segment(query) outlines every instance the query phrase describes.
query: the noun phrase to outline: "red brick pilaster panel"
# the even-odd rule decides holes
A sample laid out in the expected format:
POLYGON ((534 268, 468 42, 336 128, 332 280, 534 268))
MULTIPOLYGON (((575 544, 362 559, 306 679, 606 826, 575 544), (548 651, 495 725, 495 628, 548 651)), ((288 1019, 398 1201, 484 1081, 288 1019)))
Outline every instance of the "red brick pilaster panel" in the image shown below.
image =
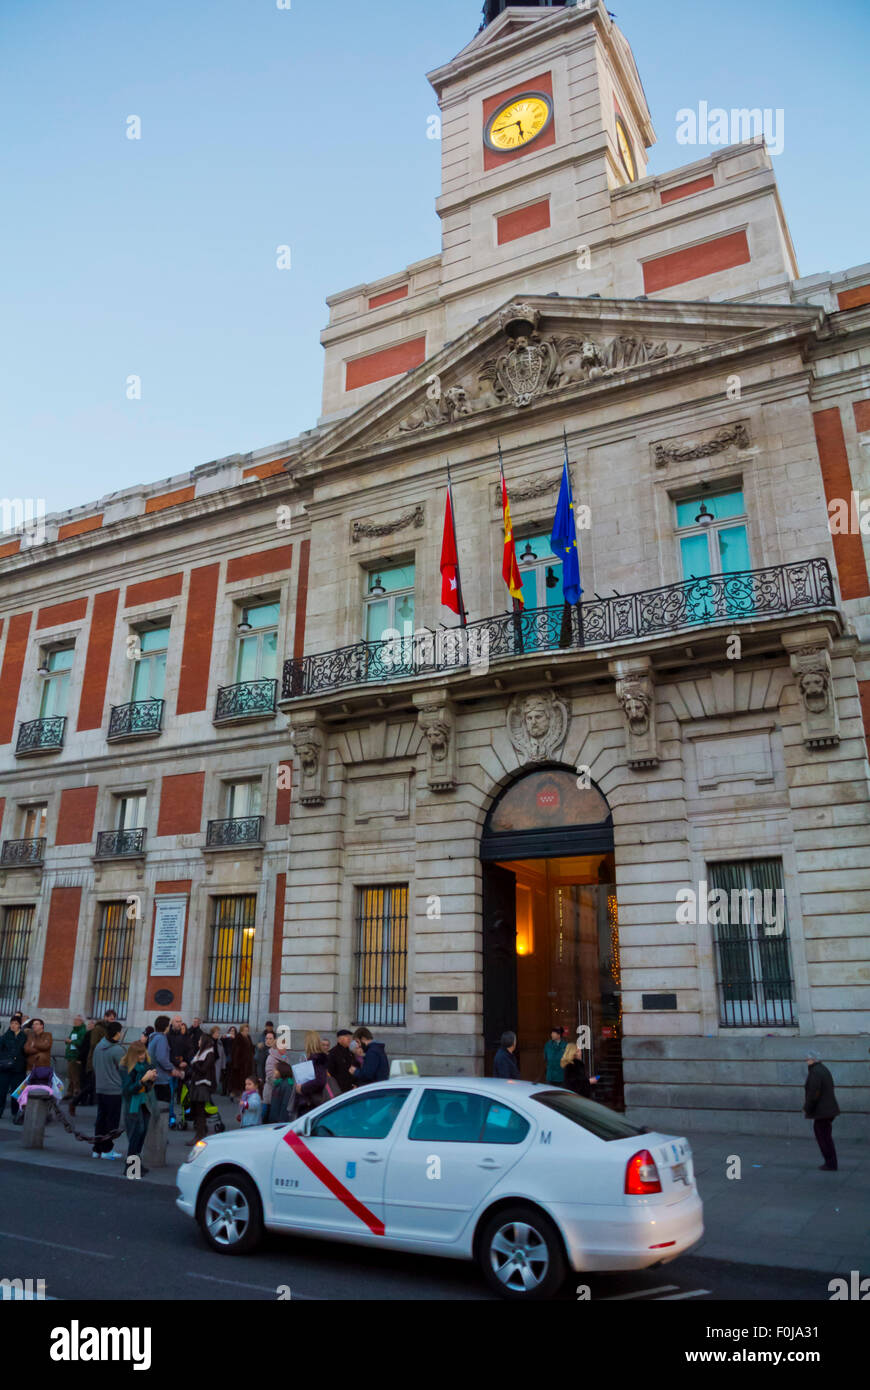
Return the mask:
POLYGON ((858 682, 859 695, 866 743, 868 750, 868 756, 870 756, 870 679, 858 682))
POLYGON ((290 821, 292 786, 292 762, 283 762, 278 764, 278 774, 280 779, 277 789, 275 826, 288 826, 290 821))
POLYGON ((201 827, 205 772, 200 772, 164 776, 162 783, 157 835, 162 836, 198 833, 201 827))
POLYGON ((97 594, 94 599, 84 677, 77 727, 78 731, 99 729, 102 723, 106 689, 112 649, 116 616, 120 590, 115 589, 97 594))
POLYGON ((0 744, 9 743, 13 736, 21 679, 32 619, 32 612, 14 615, 9 621, 3 664, 0 674, 0 744))
MULTIPOLYGON (((835 499, 844 501, 849 509, 853 487, 840 410, 837 406, 814 413, 813 420, 826 498, 829 505, 835 499)), ((861 534, 833 534, 832 539, 841 592, 844 599, 851 599, 870 595, 870 587, 861 534)))
POLYGON ((63 790, 61 796, 55 845, 76 845, 90 842, 93 837, 98 788, 94 785, 63 790))
POLYGON ((276 878, 276 892, 271 960, 269 1007, 270 1015, 274 1018, 280 1006, 280 992, 283 940, 283 931, 286 888, 286 873, 279 873, 276 878))
POLYGON ((297 581, 297 589, 293 652, 294 658, 299 659, 304 655, 304 645, 307 605, 310 547, 310 540, 306 539, 302 543, 300 549, 299 571, 297 581))
POLYGON ((54 887, 51 894, 42 976, 38 993, 38 1008, 69 1008, 73 967, 75 958, 82 891, 82 887, 54 887))
MULTIPOLYGON (((184 973, 189 928, 191 880, 179 880, 177 881, 157 881, 155 885, 155 897, 169 895, 187 895, 188 899, 185 917, 184 938, 182 960, 182 972, 180 976, 158 977, 150 974, 147 980, 144 1007, 155 1011, 155 1015, 169 1011, 175 1011, 180 1007, 183 989, 184 973), (162 988, 172 992, 174 997, 172 1005, 158 1006, 153 995, 162 988)), ((152 957, 154 930, 156 922, 156 900, 151 917, 151 927, 148 943, 148 954, 149 972, 152 957)))
POLYGON ((220 565, 216 563, 192 570, 190 578, 177 708, 178 715, 205 710, 208 698, 210 666, 220 565))

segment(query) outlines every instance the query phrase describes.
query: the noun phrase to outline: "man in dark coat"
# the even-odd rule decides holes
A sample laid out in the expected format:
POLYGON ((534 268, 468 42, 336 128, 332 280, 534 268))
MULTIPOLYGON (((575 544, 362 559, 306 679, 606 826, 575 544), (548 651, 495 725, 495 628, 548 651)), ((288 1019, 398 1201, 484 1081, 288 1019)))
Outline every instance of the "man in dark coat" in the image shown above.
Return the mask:
POLYGON ((355 1085, 356 1058, 350 1046, 352 1035, 351 1030, 343 1028, 338 1030, 336 1045, 328 1052, 328 1064, 329 1074, 334 1078, 342 1093, 350 1091, 355 1085))
MULTIPOLYGON (((28 1070, 24 1050, 27 1036, 22 1028, 20 1015, 13 1015, 9 1027, 0 1039, 0 1117, 2 1117, 7 1097, 23 1080, 28 1070)), ((13 1119, 18 1112, 18 1103, 13 1098, 10 1102, 13 1119)))
POLYGON ((353 1035, 363 1048, 364 1060, 355 1078, 356 1085, 360 1086, 389 1079, 390 1068, 384 1044, 374 1040, 369 1030, 365 1027, 359 1027, 353 1035))
POLYGON ((808 1070, 805 1086, 804 1114, 813 1121, 814 1133, 825 1162, 819 1167, 823 1171, 838 1171, 837 1155, 832 1136, 832 1125, 840 1110, 835 1096, 834 1083, 831 1073, 822 1063, 818 1051, 810 1050, 806 1055, 808 1070))
POLYGON ((512 1031, 505 1031, 501 1037, 501 1044, 494 1058, 493 1071, 494 1076, 498 1078, 516 1080, 520 1079, 519 1067, 514 1055, 517 1043, 517 1035, 512 1031))

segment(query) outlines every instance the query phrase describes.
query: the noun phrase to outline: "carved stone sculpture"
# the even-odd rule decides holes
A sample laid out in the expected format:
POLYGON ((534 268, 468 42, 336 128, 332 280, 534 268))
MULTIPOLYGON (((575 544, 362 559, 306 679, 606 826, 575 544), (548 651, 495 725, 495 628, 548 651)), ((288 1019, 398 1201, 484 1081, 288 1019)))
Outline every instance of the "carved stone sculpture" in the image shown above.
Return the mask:
POLYGON ((455 717, 453 707, 445 690, 437 690, 420 693, 414 700, 418 711, 418 724, 426 739, 427 763, 427 784, 430 791, 440 792, 453 790, 456 784, 455 717))
POLYGON ((312 715, 294 722, 293 735, 294 746, 300 769, 300 803, 306 806, 322 805, 326 798, 327 753, 325 729, 318 716, 312 715))
POLYGON ((626 721, 628 766, 638 769, 657 767, 659 760, 655 714, 655 703, 651 667, 644 657, 612 661, 609 665, 610 672, 616 677, 616 695, 626 721))
POLYGON ((553 757, 566 738, 570 716, 566 702, 553 691, 515 696, 508 709, 507 718, 508 733, 515 749, 525 762, 545 761, 553 757))
POLYGON ((816 628, 783 635, 783 643, 790 652, 790 665, 795 678, 802 709, 802 735, 806 747, 812 749, 836 746, 839 742, 839 717, 832 679, 830 634, 824 629, 816 628))
POLYGON ((732 426, 727 426, 717 430, 711 438, 686 442, 674 441, 661 442, 655 445, 654 458, 656 467, 666 467, 669 462, 690 461, 715 456, 734 444, 739 449, 749 449, 751 441, 746 426, 741 421, 732 426))

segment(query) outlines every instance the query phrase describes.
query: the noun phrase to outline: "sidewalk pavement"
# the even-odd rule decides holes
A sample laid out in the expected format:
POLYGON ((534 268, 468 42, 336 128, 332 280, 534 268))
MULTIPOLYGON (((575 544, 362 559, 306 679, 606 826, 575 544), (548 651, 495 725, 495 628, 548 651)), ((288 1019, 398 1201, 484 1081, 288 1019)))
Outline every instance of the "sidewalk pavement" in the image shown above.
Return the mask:
MULTIPOLYGON (((810 1131, 805 1139, 684 1132, 692 1145, 697 1182, 704 1204, 705 1236, 690 1254, 750 1265, 820 1271, 832 1277, 856 1270, 870 1277, 870 1183, 867 1179, 867 1144, 859 1140, 837 1142, 839 1172, 819 1172, 821 1156, 810 1131), (729 1178, 729 1170, 741 1175, 729 1178)), ((125 1163, 92 1159, 91 1144, 74 1140, 55 1119, 47 1126, 44 1150, 24 1150, 21 1146, 22 1128, 12 1126, 8 1112, 0 1122, 0 1161, 22 1162, 41 1167, 94 1173, 104 1180, 125 1181, 125 1163)), ((193 1130, 170 1131, 166 1168, 150 1170, 141 1181, 174 1189, 177 1167, 185 1161, 193 1130)), ((217 1101, 228 1132, 237 1131, 235 1103, 221 1096, 217 1101)), ((73 1120, 78 1132, 92 1135, 95 1107, 79 1110, 73 1120)), ((115 1147, 126 1154, 126 1141, 122 1135, 115 1147)))

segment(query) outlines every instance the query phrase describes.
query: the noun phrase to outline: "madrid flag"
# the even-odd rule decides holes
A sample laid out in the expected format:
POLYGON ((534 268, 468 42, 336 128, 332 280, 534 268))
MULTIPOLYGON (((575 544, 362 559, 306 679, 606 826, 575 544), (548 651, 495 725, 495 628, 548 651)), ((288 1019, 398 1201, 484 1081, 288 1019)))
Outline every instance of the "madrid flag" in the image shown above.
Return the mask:
POLYGON ((440 568, 442 576, 441 603, 461 617, 458 587, 458 561, 451 493, 449 487, 447 492, 440 568))
POLYGON ((502 572, 504 581, 508 588, 512 598, 522 607, 524 603, 521 578, 517 562, 508 495, 503 470, 501 470, 501 480, 504 532, 504 546, 502 572))

